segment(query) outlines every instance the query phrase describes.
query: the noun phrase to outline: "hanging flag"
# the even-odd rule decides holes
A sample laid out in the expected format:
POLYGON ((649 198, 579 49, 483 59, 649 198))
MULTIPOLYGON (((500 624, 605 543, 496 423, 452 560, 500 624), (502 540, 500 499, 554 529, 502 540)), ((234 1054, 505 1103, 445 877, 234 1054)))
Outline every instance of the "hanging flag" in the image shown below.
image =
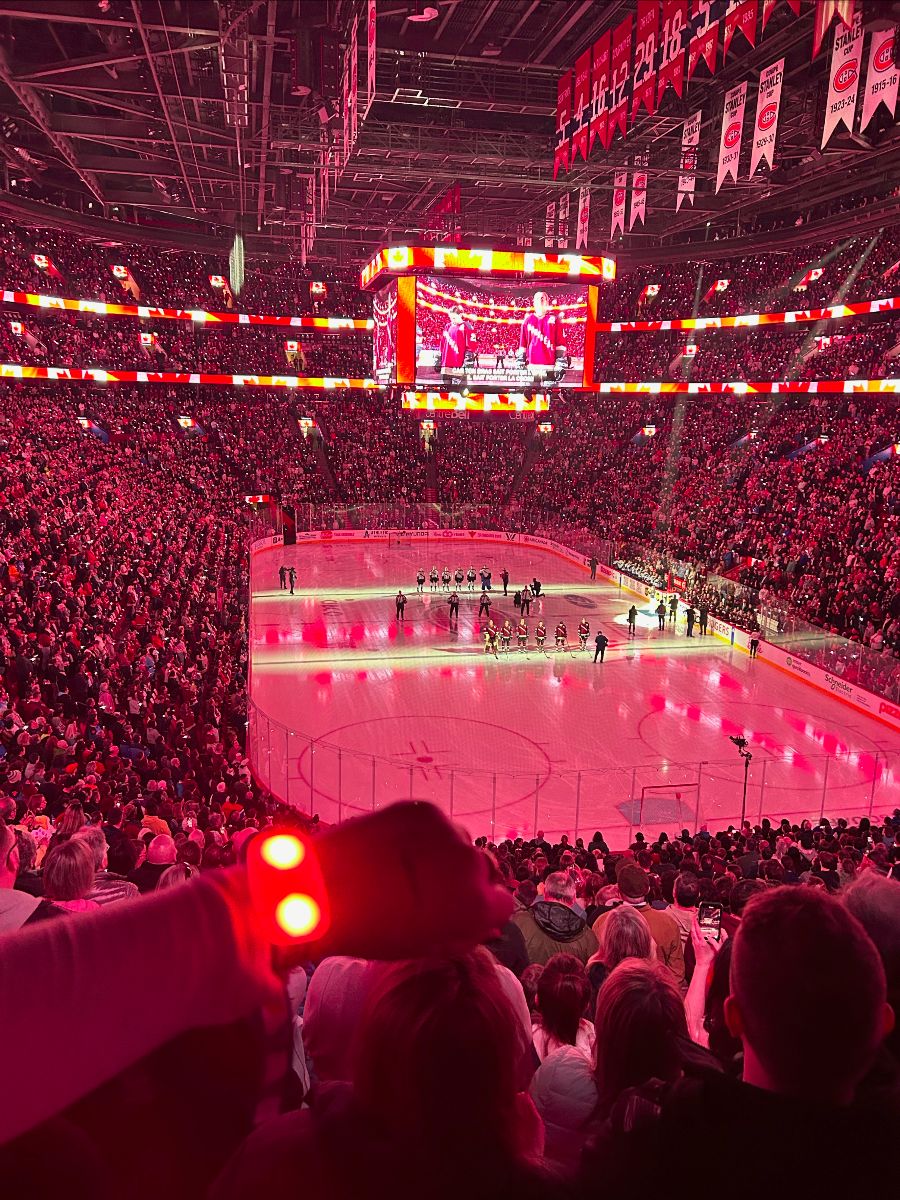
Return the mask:
POLYGON ((592 46, 592 73, 591 77, 592 99, 589 144, 589 153, 593 152, 595 142, 598 138, 604 151, 608 149, 610 142, 608 118, 610 66, 611 30, 607 30, 592 46))
POLYGON ((579 190, 578 224, 575 245, 576 250, 587 246, 590 215, 590 190, 588 186, 582 186, 579 190))
POLYGON ((555 245, 556 237, 556 206, 555 202, 549 202, 546 208, 545 227, 545 248, 550 249, 555 245))
POLYGON ((759 32, 764 33, 769 20, 777 4, 777 0, 762 0, 761 31, 759 32))
POLYGON ((852 132, 859 87, 862 44, 862 13, 856 13, 851 28, 838 26, 835 30, 829 73, 829 85, 821 145, 823 149, 840 123, 852 132))
POLYGON ((728 7, 725 18, 723 40, 723 60, 727 55, 734 33, 740 31, 752 48, 756 46, 756 30, 758 10, 758 0, 728 0, 728 7))
POLYGON ((749 176, 753 176, 759 161, 767 161, 770 171, 773 166, 773 158, 779 117, 780 103, 784 71, 784 57, 763 71, 760 77, 749 176))
POLYGON ((349 48, 343 55, 342 94, 343 111, 342 134, 342 165, 346 163, 350 150, 350 81, 349 48))
POLYGON ((587 162, 589 147, 589 133, 591 90, 591 77, 592 59, 591 50, 589 49, 576 60, 574 75, 574 102, 573 107, 575 122, 575 129, 572 140, 572 166, 579 154, 587 162))
POLYGON ((633 228, 638 219, 643 227, 645 223, 647 176, 646 170, 650 154, 646 153, 642 155, 635 155, 633 160, 635 168, 632 177, 631 203, 629 221, 629 233, 633 228))
POLYGON ((533 243, 533 221, 531 217, 524 223, 523 230, 523 244, 526 248, 530 248, 533 243))
POLYGON ((558 208, 558 229, 557 244, 560 249, 568 249, 569 241, 569 232, 568 228, 570 197, 568 191, 562 195, 559 201, 558 208))
POLYGON ((364 115, 367 115, 374 100, 376 83, 376 0, 368 0, 367 25, 367 78, 366 101, 364 115))
POLYGON ((691 79, 701 58, 705 61, 710 73, 714 74, 716 69, 716 54, 718 38, 718 17, 713 18, 712 0, 692 0, 688 65, 688 79, 691 79))
POLYGON ((637 16, 635 40, 635 53, 632 94, 631 117, 633 123, 642 104, 652 116, 655 110, 656 94, 656 52, 659 28, 660 4, 659 0, 637 0, 637 16))
POLYGON ((569 151, 570 143, 568 133, 568 125, 571 117, 572 95, 574 72, 570 69, 558 81, 557 119, 556 124, 557 133, 553 172, 555 180, 561 167, 568 172, 569 166, 569 151))
POLYGON ((680 98, 683 94, 685 69, 687 18, 688 4, 687 0, 663 0, 661 16, 660 50, 659 55, 657 104, 661 99, 667 85, 671 85, 680 98))
POLYGON ((626 134, 628 119, 628 108, 627 85, 630 76, 632 31, 633 19, 630 13, 612 33, 610 73, 611 85, 611 94, 609 118, 609 139, 610 143, 617 127, 624 138, 626 134))
POLYGON ((610 237, 614 237, 617 231, 624 232, 624 223, 626 199, 627 172, 623 171, 615 174, 613 188, 612 219, 610 237))
POLYGON ((824 38, 836 15, 848 30, 852 30, 856 8, 856 0, 818 0, 815 6, 814 20, 812 58, 816 57, 820 50, 824 38))
POLYGON ((872 33, 864 95, 861 125, 861 131, 865 130, 880 104, 885 104, 892 118, 895 114, 898 92, 898 80, 900 73, 894 59, 894 54, 898 27, 894 25, 884 30, 877 30, 872 33))
POLYGON ((697 152, 696 148, 699 143, 701 124, 701 111, 697 111, 693 116, 685 121, 683 131, 678 192, 676 204, 676 212, 678 212, 684 200, 689 200, 693 207, 696 179, 697 152))
POLYGON ((742 132, 747 86, 746 82, 733 88, 726 93, 723 114, 715 191, 718 193, 724 181, 729 175, 736 183, 742 140, 742 132))
POLYGON ((358 137, 358 15, 355 15, 351 25, 350 44, 350 135, 351 147, 355 145, 358 137))

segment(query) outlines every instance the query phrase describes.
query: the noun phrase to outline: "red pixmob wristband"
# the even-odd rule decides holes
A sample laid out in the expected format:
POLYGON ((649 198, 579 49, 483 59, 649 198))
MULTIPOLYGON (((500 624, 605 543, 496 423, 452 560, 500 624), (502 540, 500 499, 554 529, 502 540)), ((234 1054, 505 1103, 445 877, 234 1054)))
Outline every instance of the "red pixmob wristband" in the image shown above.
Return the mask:
POLYGON ((271 831, 262 836, 251 839, 248 848, 247 864, 250 892, 255 911, 263 924, 264 934, 271 943, 279 945, 294 945, 300 942, 321 938, 328 930, 330 923, 330 909, 324 879, 315 849, 311 842, 293 832, 271 831))

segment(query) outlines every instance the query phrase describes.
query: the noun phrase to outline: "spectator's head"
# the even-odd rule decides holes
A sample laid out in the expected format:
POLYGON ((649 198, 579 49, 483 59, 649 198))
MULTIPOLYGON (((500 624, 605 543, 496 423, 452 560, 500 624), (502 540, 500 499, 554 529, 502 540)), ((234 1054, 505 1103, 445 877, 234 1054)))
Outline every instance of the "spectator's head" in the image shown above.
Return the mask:
POLYGON ((18 848, 19 858, 18 875, 34 870, 37 858, 37 845, 33 836, 28 830, 18 827, 14 830, 18 848))
POLYGON ((641 904, 645 902, 650 889, 650 882, 647 873, 632 861, 624 860, 618 864, 616 871, 616 880, 620 894, 626 903, 641 904))
POLYGON ((534 1018, 537 1014, 537 992, 538 984, 544 969, 544 964, 533 963, 527 966, 521 974, 520 981, 530 1013, 534 1018))
POLYGON ((356 1093, 363 1108, 377 1117, 379 1126, 406 1148, 413 1146, 438 1177, 464 1179, 472 1160, 484 1165, 523 1156, 521 1127, 516 1115, 516 1099, 521 1077, 521 1062, 531 1052, 530 1041, 504 990, 496 964, 486 950, 479 949, 461 957, 400 963, 385 970, 370 999, 360 1025, 354 1080, 356 1093))
POLYGON ((689 1040, 683 1001, 677 986, 664 968, 649 962, 627 960, 618 965, 600 989, 595 1013, 596 1043, 595 1069, 601 1110, 608 1110, 624 1089, 641 1085, 651 1079, 674 1080, 680 1073, 685 1050, 689 1040))
POLYGON ((107 851, 107 866, 109 871, 115 874, 127 876, 134 870, 138 863, 138 843, 124 837, 116 839, 107 851))
POLYGON ((92 853, 95 871, 105 870, 108 865, 108 850, 105 836, 100 828, 94 825, 86 825, 73 836, 85 842, 90 848, 92 853))
POLYGON ((570 954, 560 953, 551 957, 545 965, 537 986, 537 1005, 543 1030, 549 1036, 564 1044, 575 1045, 580 1022, 585 1014, 591 990, 585 967, 579 959, 570 954))
MULTIPOLYGON (((900 1001, 900 890, 894 881, 886 879, 871 871, 862 873, 845 891, 843 898, 847 908, 858 920, 874 943, 885 969, 888 998, 896 1014, 900 1001)), ((898 1038, 897 1028, 892 1033, 892 1043, 896 1045, 898 1038)))
POLYGON ((94 857, 89 843, 83 838, 71 838, 50 848, 43 862, 43 881, 45 898, 52 901, 73 901, 85 898, 92 889, 94 882, 94 857))
POLYGON ((156 884, 156 891, 166 890, 187 882, 196 877, 197 870, 183 862, 176 862, 175 864, 166 868, 160 876, 156 884))
POLYGON ((78 802, 71 802, 61 813, 56 823, 55 832, 58 837, 70 837, 85 825, 87 821, 82 804, 78 802))
POLYGON ((544 884, 544 899, 560 903, 570 907, 574 905, 576 898, 576 886, 567 873, 563 872, 554 872, 546 877, 544 884))
POLYGON ((761 879, 750 878, 738 880, 732 889, 730 896, 730 905, 732 916, 741 917, 748 903, 755 897, 768 891, 766 885, 761 879))
POLYGON ((681 872, 675 879, 673 893, 675 903, 682 908, 693 908, 698 906, 700 896, 699 877, 692 872, 681 872))
POLYGON ((887 1003, 885 973, 875 945, 858 921, 842 904, 819 889, 781 887, 756 898, 747 907, 734 940, 730 979, 731 992, 724 1005, 728 1028, 744 1045, 744 1079, 767 1090, 839 1103, 848 1103, 878 1048, 893 1026, 893 1014, 887 1003), (824 1054, 823 1047, 838 1037, 841 1054, 824 1054))
POLYGON ((169 866, 175 863, 177 855, 177 849, 174 839, 168 834, 159 834, 151 839, 147 852, 147 861, 151 864, 169 866))
POLYGON ((652 955, 652 940, 648 924, 641 914, 626 904, 612 910, 603 922, 599 956, 610 971, 627 958, 650 959, 652 955))

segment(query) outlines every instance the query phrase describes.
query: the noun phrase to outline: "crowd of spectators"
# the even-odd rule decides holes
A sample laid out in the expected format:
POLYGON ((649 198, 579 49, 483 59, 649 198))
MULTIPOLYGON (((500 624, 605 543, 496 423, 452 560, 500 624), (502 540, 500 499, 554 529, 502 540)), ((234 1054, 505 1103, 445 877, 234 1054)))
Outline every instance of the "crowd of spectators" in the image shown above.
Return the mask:
POLYGON ((438 497, 441 503, 453 507, 468 505, 500 506, 510 499, 518 473, 524 464, 526 436, 530 433, 530 426, 501 420, 480 422, 448 421, 440 424, 433 445, 439 485, 438 497))

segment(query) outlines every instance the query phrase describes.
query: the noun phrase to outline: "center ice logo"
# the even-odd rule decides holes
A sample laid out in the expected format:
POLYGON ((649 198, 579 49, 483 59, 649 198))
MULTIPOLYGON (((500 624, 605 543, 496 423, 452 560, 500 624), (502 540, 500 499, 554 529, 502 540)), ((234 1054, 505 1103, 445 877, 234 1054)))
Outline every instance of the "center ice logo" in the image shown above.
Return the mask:
POLYGON ((858 63, 856 59, 852 59, 845 64, 839 69, 834 78, 833 83, 834 90, 838 92, 844 92, 853 85, 857 78, 857 69, 858 63))

